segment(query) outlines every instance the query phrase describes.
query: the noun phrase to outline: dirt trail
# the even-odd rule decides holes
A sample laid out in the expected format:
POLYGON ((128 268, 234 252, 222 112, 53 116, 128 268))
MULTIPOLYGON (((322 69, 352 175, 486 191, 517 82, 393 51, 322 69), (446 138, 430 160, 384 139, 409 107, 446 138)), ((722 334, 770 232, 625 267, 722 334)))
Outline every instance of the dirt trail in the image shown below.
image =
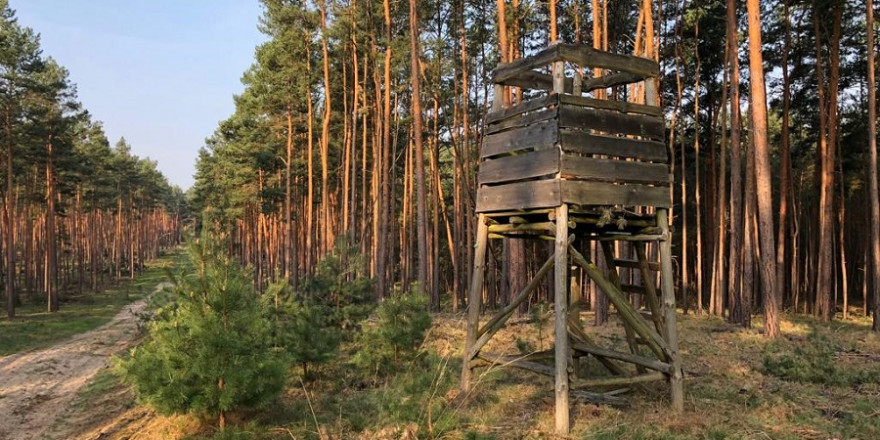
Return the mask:
MULTIPOLYGON (((67 408, 77 395, 77 391, 86 384, 99 370, 107 365, 110 356, 129 346, 137 337, 138 312, 145 308, 147 300, 141 300, 126 306, 108 323, 97 329, 79 335, 48 348, 19 353, 0 358, 0 440, 26 440, 42 438, 44 433, 67 408)), ((171 284, 161 283, 156 288, 157 292, 171 284)))

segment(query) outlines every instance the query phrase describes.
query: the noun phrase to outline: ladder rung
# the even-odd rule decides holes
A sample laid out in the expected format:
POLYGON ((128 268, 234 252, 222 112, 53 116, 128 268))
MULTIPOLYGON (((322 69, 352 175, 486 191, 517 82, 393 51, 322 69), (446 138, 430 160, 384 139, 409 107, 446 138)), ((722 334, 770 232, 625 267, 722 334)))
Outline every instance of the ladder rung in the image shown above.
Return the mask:
MULTIPOLYGON (((615 259, 614 264, 619 267, 629 268, 634 269, 639 269, 641 266, 637 260, 623 259, 615 259)), ((660 271, 660 263, 656 262, 648 262, 648 269, 655 271, 660 271)))

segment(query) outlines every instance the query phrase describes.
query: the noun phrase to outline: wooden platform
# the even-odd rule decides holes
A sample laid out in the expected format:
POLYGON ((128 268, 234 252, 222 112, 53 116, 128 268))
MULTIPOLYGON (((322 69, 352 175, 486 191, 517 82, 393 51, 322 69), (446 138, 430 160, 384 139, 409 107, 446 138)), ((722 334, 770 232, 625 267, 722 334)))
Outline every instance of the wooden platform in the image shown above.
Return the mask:
POLYGON ((522 102, 515 106, 490 113, 487 117, 486 135, 480 153, 481 161, 478 175, 477 212, 553 207, 562 204, 640 206, 668 207, 670 202, 668 158, 664 142, 664 124, 660 108, 559 94, 551 94, 522 102))
POLYGON ((559 434, 569 433, 570 398, 619 403, 618 397, 600 393, 604 387, 638 386, 649 381, 668 381, 673 411, 683 408, 682 368, 678 347, 672 274, 671 243, 667 209, 670 203, 670 180, 662 111, 658 106, 583 97, 584 92, 641 82, 648 102, 656 102, 655 78, 659 76, 659 66, 652 60, 607 53, 583 46, 555 45, 527 58, 499 66, 494 72, 495 98, 492 111, 487 115, 484 140, 481 147, 476 210, 479 215, 473 271, 468 300, 467 336, 463 357, 461 387, 465 397, 471 388, 474 368, 502 364, 553 377, 556 402, 556 429, 559 434), (521 292, 485 324, 480 324, 488 239, 539 239, 553 241, 555 250, 521 292), (552 271, 553 275, 555 344, 553 350, 524 356, 482 352, 494 335, 552 271), (593 342, 579 321, 577 310, 570 313, 569 265, 576 265, 603 291, 621 319, 629 352, 593 342), (593 356, 612 376, 582 378, 572 374, 578 358, 593 356), (504 106, 502 98, 508 85, 546 92, 513 106, 504 106), (607 270, 603 271, 575 246, 587 239, 598 243, 607 270), (608 70, 596 78, 565 77, 565 71, 580 71, 589 66, 608 70), (621 282, 619 269, 637 271, 642 284, 630 285, 621 282), (622 242, 634 251, 635 259, 618 256, 616 242, 622 242), (630 298, 639 298, 637 307, 630 298))

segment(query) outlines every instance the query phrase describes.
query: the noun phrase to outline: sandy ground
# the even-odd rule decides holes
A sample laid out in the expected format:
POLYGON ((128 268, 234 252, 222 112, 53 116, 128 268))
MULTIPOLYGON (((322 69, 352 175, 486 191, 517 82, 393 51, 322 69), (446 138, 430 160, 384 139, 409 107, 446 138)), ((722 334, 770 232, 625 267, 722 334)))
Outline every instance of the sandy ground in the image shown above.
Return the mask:
MULTIPOLYGON (((124 307, 111 321, 98 329, 75 336, 52 347, 15 354, 0 358, 0 436, 1 440, 27 440, 44 438, 45 431, 56 422, 75 398, 78 392, 100 369, 105 367, 112 355, 130 346, 138 336, 136 313, 146 308, 146 301, 142 300, 124 307)), ((164 289, 169 284, 161 283, 155 290, 164 289)))

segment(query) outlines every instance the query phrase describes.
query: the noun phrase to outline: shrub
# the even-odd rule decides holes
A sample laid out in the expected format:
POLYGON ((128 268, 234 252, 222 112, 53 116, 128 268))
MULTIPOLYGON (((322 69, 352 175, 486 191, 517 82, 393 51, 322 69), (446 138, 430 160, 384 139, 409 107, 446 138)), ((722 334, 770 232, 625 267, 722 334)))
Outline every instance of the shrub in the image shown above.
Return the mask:
POLYGON ((427 299, 424 295, 413 294, 419 289, 414 289, 404 294, 396 292, 381 302, 376 313, 377 321, 375 327, 366 329, 361 336, 358 352, 354 359, 356 364, 373 372, 378 375, 383 376, 395 370, 400 363, 412 360, 415 356, 431 323, 427 299))
POLYGON ((785 380, 795 382, 824 384, 839 386, 851 386, 880 380, 880 371, 877 367, 865 369, 847 369, 840 366, 835 356, 842 349, 826 337, 811 332, 805 344, 790 349, 778 344, 771 344, 765 351, 763 357, 763 365, 766 372, 785 380))
POLYGON ((345 237, 341 237, 336 242, 332 251, 325 256, 318 264, 315 274, 303 280, 298 293, 301 301, 316 306, 323 306, 329 313, 327 325, 337 326, 347 340, 351 340, 357 335, 362 321, 368 316, 374 307, 371 296, 372 279, 367 276, 363 256, 348 241, 345 237))
POLYGON ((158 310, 148 328, 148 337, 142 345, 130 351, 130 359, 117 359, 117 368, 126 382, 133 385, 139 399, 163 413, 192 413, 217 417, 221 428, 225 426, 225 413, 238 408, 263 406, 276 398, 283 389, 286 373, 286 360, 283 352, 272 346, 272 326, 267 306, 254 291, 250 278, 242 268, 227 257, 221 239, 204 232, 200 241, 190 240, 188 248, 192 274, 182 272, 176 275, 170 302, 158 310))
MULTIPOLYGON (((336 356, 340 342, 341 334, 340 330, 333 325, 332 311, 323 305, 295 295, 289 294, 289 289, 284 286, 283 290, 288 291, 280 295, 283 299, 278 306, 272 306, 275 329, 275 341, 276 345, 283 348, 290 355, 291 361, 302 366, 304 376, 309 376, 309 366, 328 362, 336 356)), ((274 294, 270 293, 265 296, 274 302, 274 294)), ((283 287, 272 287, 269 291, 283 287)))

